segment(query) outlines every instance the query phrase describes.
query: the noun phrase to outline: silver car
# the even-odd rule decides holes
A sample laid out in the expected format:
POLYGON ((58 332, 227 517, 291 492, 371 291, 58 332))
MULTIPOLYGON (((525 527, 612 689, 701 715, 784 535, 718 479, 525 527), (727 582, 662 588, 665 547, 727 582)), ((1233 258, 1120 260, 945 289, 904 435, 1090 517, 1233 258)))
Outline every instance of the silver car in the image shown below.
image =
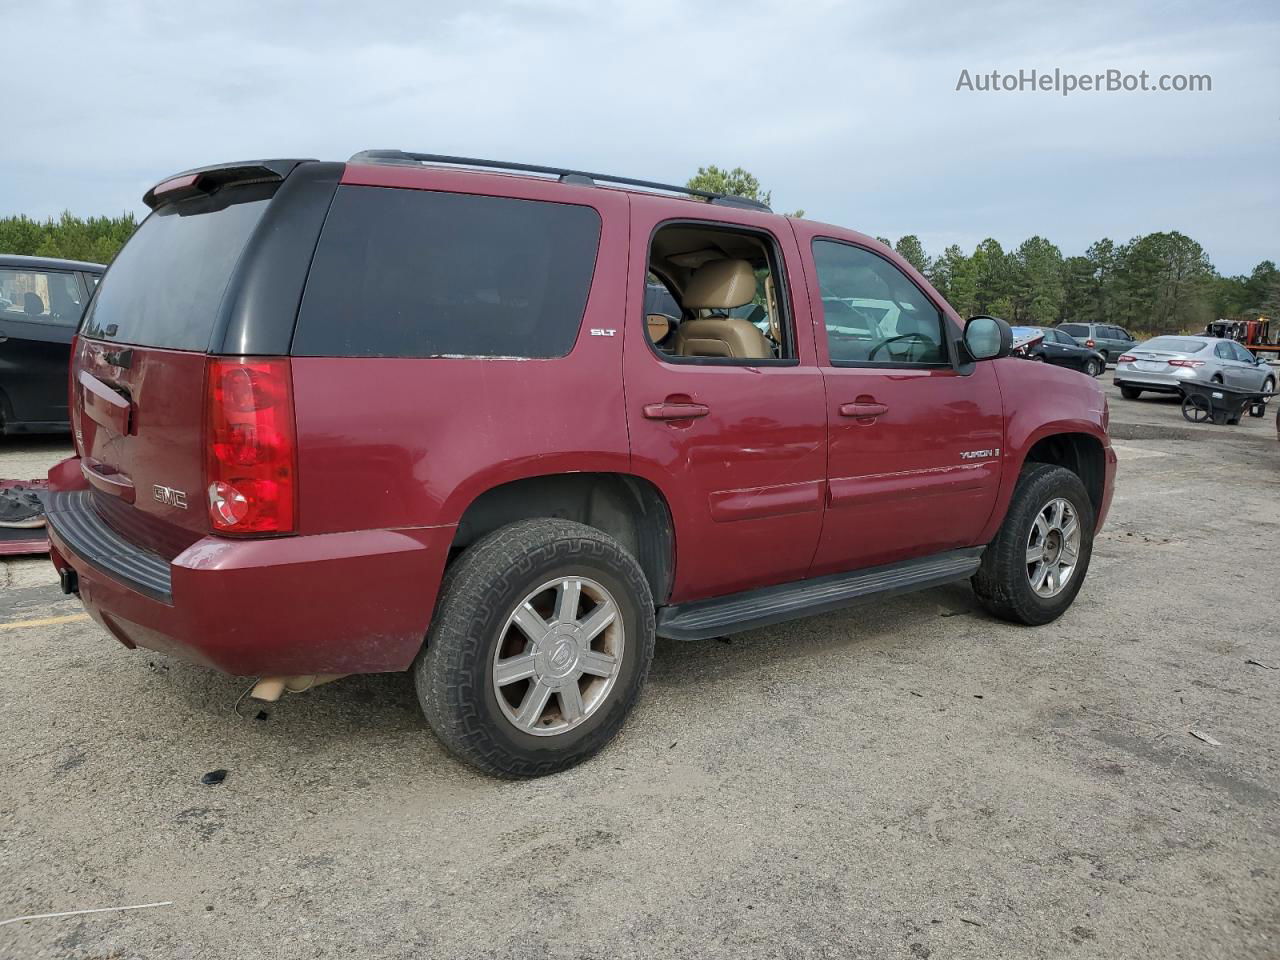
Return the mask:
POLYGON ((1136 399, 1144 392, 1179 393, 1183 382, 1219 383, 1231 387, 1260 392, 1274 392, 1278 374, 1265 360, 1256 358, 1246 349, 1234 341, 1201 336, 1161 336, 1141 343, 1117 359, 1114 382, 1125 399, 1136 399))

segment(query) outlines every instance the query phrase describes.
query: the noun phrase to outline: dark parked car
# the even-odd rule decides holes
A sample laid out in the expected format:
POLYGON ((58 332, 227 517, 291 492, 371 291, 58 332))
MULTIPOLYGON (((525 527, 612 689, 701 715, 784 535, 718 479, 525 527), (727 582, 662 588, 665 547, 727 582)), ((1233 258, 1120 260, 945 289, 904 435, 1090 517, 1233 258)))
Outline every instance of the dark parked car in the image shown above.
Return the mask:
POLYGON ((1070 336, 1083 346, 1097 350, 1108 363, 1114 363, 1118 357, 1132 349, 1138 343, 1125 329, 1114 325, 1065 322, 1058 324, 1056 328, 1070 336))
POLYGON ((67 378, 71 343, 84 308, 105 267, 100 264, 29 256, 0 255, 0 434, 66 431, 69 427, 67 378))
POLYGON ((187 171, 146 192, 150 214, 112 263, 84 319, 73 363, 75 455, 51 470, 47 512, 51 554, 64 586, 116 640, 258 679, 253 695, 264 700, 338 675, 411 670, 428 724, 452 752, 494 775, 535 777, 577 764, 610 741, 637 700, 659 637, 702 640, 941 583, 970 580, 986 608, 1007 621, 1043 625, 1065 612, 1081 587, 1111 498, 1115 466, 1101 386, 1076 374, 1012 358, 1009 325, 990 317, 961 318, 913 267, 870 237, 845 228, 782 216, 751 200, 580 172, 516 166, 541 178, 459 169, 487 162, 380 150, 345 162, 257 161, 187 171), (675 304, 656 343, 646 323, 646 277, 659 276, 675 304), (750 304, 766 315, 758 322, 731 312, 750 304))
POLYGON ((1020 328, 1015 328, 1015 332, 1024 330, 1040 332, 1043 336, 1041 340, 1026 349, 1025 353, 1030 359, 1054 364, 1081 371, 1093 377, 1099 376, 1105 371, 1106 362, 1101 352, 1081 345, 1073 338, 1058 328, 1020 328))

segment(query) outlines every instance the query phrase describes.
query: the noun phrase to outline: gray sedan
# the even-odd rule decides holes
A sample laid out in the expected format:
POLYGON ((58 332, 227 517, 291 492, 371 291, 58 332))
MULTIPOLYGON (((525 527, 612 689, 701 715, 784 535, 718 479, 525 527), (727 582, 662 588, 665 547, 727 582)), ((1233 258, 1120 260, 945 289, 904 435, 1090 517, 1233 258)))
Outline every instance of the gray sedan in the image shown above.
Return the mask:
POLYGON ((1278 373, 1264 360, 1256 358, 1246 349, 1234 341, 1201 336, 1160 336, 1142 343, 1118 358, 1113 379, 1125 399, 1137 399, 1142 392, 1179 393, 1183 382, 1219 383, 1231 387, 1260 392, 1274 392, 1278 373))

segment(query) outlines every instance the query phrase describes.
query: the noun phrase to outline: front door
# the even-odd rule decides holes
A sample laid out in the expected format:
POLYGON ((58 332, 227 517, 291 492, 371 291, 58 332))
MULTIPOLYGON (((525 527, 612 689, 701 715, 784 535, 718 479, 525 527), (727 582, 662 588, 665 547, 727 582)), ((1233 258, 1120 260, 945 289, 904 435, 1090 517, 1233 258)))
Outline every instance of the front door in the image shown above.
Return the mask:
POLYGON ((863 243, 820 235, 816 230, 801 236, 825 386, 829 440, 827 511, 811 574, 815 576, 888 563, 974 545, 993 509, 1000 476, 1003 439, 1002 404, 993 363, 958 365, 954 349, 959 327, 907 272, 863 243))
POLYGON ((778 218, 730 208, 712 209, 718 221, 672 220, 670 201, 633 196, 632 262, 624 350, 626 408, 634 472, 654 482, 670 502, 677 554, 670 602, 682 602, 803 578, 808 570, 821 529, 826 451, 824 395, 802 286, 798 303, 790 285, 802 277, 794 237, 769 230, 778 218), (646 279, 660 277, 681 309, 677 325, 649 331, 644 314, 646 279))

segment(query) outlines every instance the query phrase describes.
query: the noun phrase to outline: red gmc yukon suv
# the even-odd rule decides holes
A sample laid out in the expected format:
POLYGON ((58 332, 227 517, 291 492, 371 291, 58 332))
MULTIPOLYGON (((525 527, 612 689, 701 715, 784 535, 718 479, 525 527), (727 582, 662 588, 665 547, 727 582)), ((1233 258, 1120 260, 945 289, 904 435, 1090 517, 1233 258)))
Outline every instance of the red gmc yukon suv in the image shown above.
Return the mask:
POLYGON ((263 699, 344 674, 413 670, 426 720, 450 751, 492 774, 521 777, 555 772, 589 757, 616 733, 638 697, 658 636, 695 640, 780 622, 859 601, 967 578, 994 616, 1039 625, 1060 616, 1081 588, 1115 475, 1103 393, 1089 376, 1010 358, 1009 326, 989 316, 963 321, 912 267, 872 238, 843 228, 777 215, 751 200, 578 171, 375 150, 338 163, 278 159, 214 166, 171 177, 144 196, 152 212, 105 273, 75 340, 70 386, 75 455, 50 471, 49 536, 63 585, 117 641, 253 678, 263 699), (664 287, 677 315, 645 312, 648 290, 664 287))

